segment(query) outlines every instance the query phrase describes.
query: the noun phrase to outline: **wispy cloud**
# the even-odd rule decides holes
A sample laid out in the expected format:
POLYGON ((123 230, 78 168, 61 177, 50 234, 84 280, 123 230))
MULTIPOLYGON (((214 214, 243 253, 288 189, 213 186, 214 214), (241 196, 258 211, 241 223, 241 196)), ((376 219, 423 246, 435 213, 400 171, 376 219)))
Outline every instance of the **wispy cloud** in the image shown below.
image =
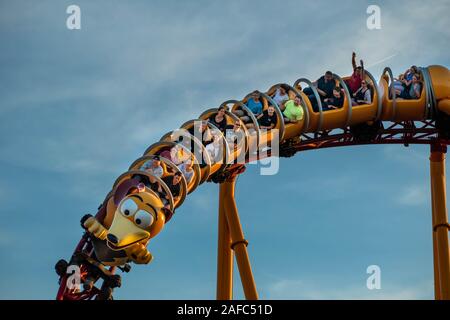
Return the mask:
POLYGON ((395 57, 396 55, 397 57, 397 53, 395 53, 393 54, 374 62, 372 62, 368 65, 365 66, 365 68, 371 68, 387 61, 395 57))
POLYGON ((423 205, 427 203, 428 198, 430 197, 430 193, 429 188, 427 188, 423 185, 414 185, 406 187, 402 190, 396 195, 396 199, 399 204, 409 206, 423 205))

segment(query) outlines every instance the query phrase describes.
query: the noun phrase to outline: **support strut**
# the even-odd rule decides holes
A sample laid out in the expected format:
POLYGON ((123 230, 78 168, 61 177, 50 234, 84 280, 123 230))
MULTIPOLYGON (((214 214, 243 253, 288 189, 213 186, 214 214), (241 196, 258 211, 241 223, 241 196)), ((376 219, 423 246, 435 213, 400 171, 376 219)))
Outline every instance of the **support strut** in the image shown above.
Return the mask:
POLYGON ((222 195, 222 191, 220 191, 219 198, 219 207, 218 230, 218 247, 217 270, 217 287, 216 296, 217 300, 231 300, 233 297, 233 263, 234 255, 231 246, 232 244, 231 237, 225 213, 224 202, 222 195))
POLYGON ((449 229, 446 201, 445 159, 447 148, 445 144, 436 143, 431 145, 430 166, 431 188, 432 217, 433 229, 433 250, 435 293, 435 298, 441 300, 450 300, 450 264, 449 241, 448 235, 449 229))
POLYGON ((218 254, 217 299, 232 299, 232 270, 233 256, 230 251, 233 250, 236 258, 245 297, 247 300, 257 300, 258 296, 249 258, 247 248, 248 242, 245 240, 234 196, 236 177, 232 177, 220 184, 219 219, 219 237, 218 254))

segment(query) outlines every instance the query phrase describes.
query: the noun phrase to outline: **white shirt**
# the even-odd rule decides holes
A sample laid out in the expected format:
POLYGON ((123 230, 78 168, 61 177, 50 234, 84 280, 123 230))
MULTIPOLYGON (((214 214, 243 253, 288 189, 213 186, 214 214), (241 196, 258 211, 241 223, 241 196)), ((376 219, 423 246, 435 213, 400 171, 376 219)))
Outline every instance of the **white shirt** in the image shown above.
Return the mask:
POLYGON ((281 95, 279 87, 276 91, 275 95, 274 95, 273 99, 277 104, 279 106, 284 102, 290 99, 287 93, 283 95, 281 95))
POLYGON ((153 160, 148 160, 141 166, 140 170, 148 172, 154 176, 161 178, 164 172, 162 167, 161 166, 153 167, 153 160))

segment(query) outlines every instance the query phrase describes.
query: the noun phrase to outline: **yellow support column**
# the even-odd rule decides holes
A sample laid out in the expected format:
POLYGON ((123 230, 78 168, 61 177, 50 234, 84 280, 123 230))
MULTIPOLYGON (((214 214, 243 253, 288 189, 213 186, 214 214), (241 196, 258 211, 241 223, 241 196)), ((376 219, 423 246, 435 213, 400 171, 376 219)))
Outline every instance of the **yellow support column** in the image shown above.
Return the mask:
POLYGON ((231 247, 234 251, 236 258, 245 297, 249 300, 258 300, 258 295, 251 267, 247 250, 248 241, 245 240, 240 220, 235 201, 234 193, 235 189, 235 177, 233 177, 221 184, 221 199, 224 205, 226 218, 232 241, 231 247))
MULTIPOLYGON (((439 276, 438 257, 436 233, 436 232, 432 231, 433 254, 433 259, 434 281, 434 288, 435 298, 436 300, 440 300, 440 283, 439 276)), ((434 212, 435 212, 433 198, 432 199, 432 229, 436 225, 435 221, 434 212)), ((431 193, 433 196, 433 184, 431 184, 431 193)))
POLYGON ((433 242, 435 281, 438 285, 436 288, 436 299, 450 300, 450 258, 448 232, 449 225, 448 220, 446 202, 445 158, 446 145, 436 144, 431 146, 430 167, 432 203, 433 227, 433 242))
POLYGON ((218 247, 217 270, 217 287, 216 296, 217 300, 231 300, 233 297, 233 252, 231 248, 232 243, 231 241, 231 237, 227 223, 223 199, 224 190, 221 183, 220 187, 219 198, 218 236, 218 247))

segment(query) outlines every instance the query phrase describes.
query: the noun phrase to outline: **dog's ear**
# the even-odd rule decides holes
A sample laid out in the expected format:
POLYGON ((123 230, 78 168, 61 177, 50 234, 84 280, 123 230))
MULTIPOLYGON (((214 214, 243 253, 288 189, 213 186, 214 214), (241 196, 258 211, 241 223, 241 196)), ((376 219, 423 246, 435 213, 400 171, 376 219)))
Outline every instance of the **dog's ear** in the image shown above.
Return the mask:
POLYGON ((119 184, 116 188, 114 192, 114 204, 117 206, 123 198, 127 196, 132 190, 137 189, 139 184, 139 180, 136 178, 130 178, 132 179, 127 179, 119 184))
POLYGON ((167 223, 172 218, 173 214, 173 213, 170 209, 164 208, 163 208, 160 210, 164 213, 165 217, 165 222, 167 223))

